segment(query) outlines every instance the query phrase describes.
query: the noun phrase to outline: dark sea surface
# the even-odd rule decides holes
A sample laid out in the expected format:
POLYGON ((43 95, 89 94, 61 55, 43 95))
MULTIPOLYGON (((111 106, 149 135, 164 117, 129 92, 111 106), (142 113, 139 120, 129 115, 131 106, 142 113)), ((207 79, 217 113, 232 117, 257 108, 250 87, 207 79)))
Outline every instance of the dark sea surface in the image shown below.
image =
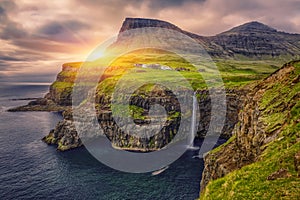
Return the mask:
MULTIPOLYGON (((104 165, 92 157, 85 148, 80 148, 65 152, 57 152, 55 146, 49 146, 41 141, 42 137, 48 134, 49 130, 55 127, 56 123, 62 118, 59 113, 47 112, 15 112, 17 113, 5 112, 8 108, 25 104, 29 101, 13 101, 10 99, 42 97, 47 91, 49 86, 45 85, 21 84, 0 84, 0 199, 93 199, 114 200, 156 199, 160 200, 167 199, 184 199, 186 200, 198 198, 200 185, 201 175, 203 168, 203 160, 192 158, 198 151, 188 151, 179 159, 169 166, 169 168, 159 175, 153 176, 149 173, 137 174, 126 173, 114 170, 104 165)), ((197 141, 198 146, 202 141, 197 141)))

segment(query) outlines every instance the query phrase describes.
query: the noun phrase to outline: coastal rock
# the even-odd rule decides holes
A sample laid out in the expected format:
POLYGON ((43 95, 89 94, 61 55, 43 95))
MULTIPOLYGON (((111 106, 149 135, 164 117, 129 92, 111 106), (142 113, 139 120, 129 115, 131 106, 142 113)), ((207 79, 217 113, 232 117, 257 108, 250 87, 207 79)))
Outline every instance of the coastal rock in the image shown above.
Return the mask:
MULTIPOLYGON (((246 94, 241 110, 238 116, 238 121, 235 126, 233 133, 233 137, 225 144, 218 148, 210 152, 205 156, 204 161, 205 165, 202 177, 201 186, 201 192, 205 193, 204 196, 210 193, 205 189, 208 183, 213 180, 220 178, 247 165, 260 161, 261 156, 270 143, 277 141, 286 141, 291 137, 298 132, 292 129, 299 117, 296 111, 292 112, 291 109, 297 110, 296 104, 299 100, 299 90, 297 93, 297 83, 292 83, 299 69, 299 62, 295 61, 284 65, 283 67, 272 74, 268 77, 258 83, 251 86, 248 94, 246 94), (282 129, 286 127, 290 127, 290 135, 288 136, 280 136, 282 129), (280 86, 284 88, 277 93, 271 92, 276 89, 280 86), (277 116, 282 113, 282 118, 277 116)), ((279 170, 267 178, 273 180, 279 177, 287 177, 290 175, 284 170, 279 170)), ((299 157, 296 153, 294 160, 295 168, 298 169, 299 165, 299 157)))
POLYGON ((57 76, 56 81, 52 84, 51 85, 49 89, 49 93, 45 95, 45 98, 51 100, 58 105, 63 106, 71 106, 72 104, 72 100, 71 96, 74 82, 79 69, 82 63, 80 62, 75 62, 73 63, 66 63, 62 65, 62 70, 57 76))
MULTIPOLYGON (((111 142, 114 147, 129 150, 133 150, 144 151, 144 152, 157 150, 162 148, 170 142, 177 133, 180 122, 180 117, 173 118, 171 114, 169 119, 158 134, 148 138, 139 138, 129 133, 122 130, 130 130, 125 123, 123 128, 116 124, 108 105, 110 105, 111 99, 109 96, 103 95, 99 95, 95 97, 98 108, 97 113, 98 117, 98 122, 107 137, 111 142)), ((140 119, 135 119, 134 122, 140 125, 146 125, 148 112, 151 105, 157 103, 164 107, 167 112, 175 114, 180 111, 179 104, 169 91, 162 91, 156 90, 147 97, 144 95, 133 95, 130 104, 136 107, 135 108, 144 110, 139 115, 140 119)), ((238 113, 241 108, 242 95, 246 91, 238 90, 228 90, 226 95, 227 101, 227 109, 225 123, 221 135, 222 138, 230 138, 234 127, 238 119, 238 113)), ((199 113, 199 120, 197 136, 198 137, 202 138, 206 136, 211 116, 211 107, 209 94, 207 90, 197 90, 199 113)), ((63 136, 67 134, 67 138, 74 137, 69 141, 74 141, 78 143, 70 146, 71 148, 82 145, 74 128, 73 127, 70 135, 68 128, 70 128, 72 121, 72 115, 71 110, 69 110, 64 113, 64 118, 54 130, 57 134, 53 134, 53 131, 48 135, 51 140, 50 144, 58 144, 64 142, 63 136)), ((184 93, 181 95, 185 96, 188 95, 184 93)))
POLYGON ((26 111, 47 111, 62 112, 67 109, 71 107, 72 103, 72 99, 71 96, 74 82, 78 71, 82 62, 75 62, 73 63, 66 63, 62 65, 62 70, 57 76, 56 80, 49 86, 49 91, 43 98, 39 98, 33 101, 30 101, 27 105, 21 106, 7 110, 11 112, 26 111))
POLYGON ((57 104, 50 99, 46 98, 40 98, 33 101, 30 101, 27 105, 21 106, 14 108, 9 109, 8 111, 11 112, 18 112, 23 111, 21 112, 28 111, 49 111, 62 112, 67 108, 66 106, 62 106, 57 104))
POLYGON ((78 135, 75 127, 73 123, 70 119, 71 118, 66 117, 67 113, 67 111, 65 111, 64 116, 65 116, 64 120, 60 121, 56 126, 55 129, 51 130, 49 134, 42 139, 45 143, 49 144, 55 144, 57 145, 57 149, 61 151, 65 151, 71 149, 82 146, 82 143, 78 135))

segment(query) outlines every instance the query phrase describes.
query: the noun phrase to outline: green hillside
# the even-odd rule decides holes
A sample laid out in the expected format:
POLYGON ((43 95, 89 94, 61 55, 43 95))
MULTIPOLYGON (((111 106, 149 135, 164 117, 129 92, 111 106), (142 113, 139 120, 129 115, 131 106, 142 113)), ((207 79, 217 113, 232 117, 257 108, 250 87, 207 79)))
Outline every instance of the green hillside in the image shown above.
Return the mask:
POLYGON ((253 99, 246 103, 245 108, 240 115, 244 116, 238 123, 237 129, 242 128, 238 130, 230 141, 216 149, 212 151, 206 159, 206 161, 211 161, 214 159, 219 171, 221 167, 227 167, 227 171, 233 171, 223 177, 209 182, 205 189, 200 193, 200 199, 259 199, 300 199, 300 179, 299 158, 295 157, 296 153, 300 154, 300 62, 298 61, 286 65, 280 70, 267 79, 263 80, 257 85, 252 88, 257 94, 253 94, 253 99), (255 108, 248 105, 254 105, 251 101, 257 101, 256 105, 259 110, 257 118, 258 122, 254 120, 255 116, 252 115, 252 120, 247 121, 245 115, 250 115, 255 108), (249 159, 251 164, 243 163, 230 158, 236 158, 237 156, 249 159), (250 154, 255 149, 259 150, 252 154, 254 158, 252 161, 250 154), (248 128, 243 130, 247 122, 251 123, 248 128), (256 129, 252 132, 247 130, 252 129, 256 129), (243 150, 248 152, 241 153, 243 150), (263 128, 260 132, 259 128, 263 128), (266 142, 258 142, 264 140, 266 142), (232 167, 230 170, 228 166, 232 167))

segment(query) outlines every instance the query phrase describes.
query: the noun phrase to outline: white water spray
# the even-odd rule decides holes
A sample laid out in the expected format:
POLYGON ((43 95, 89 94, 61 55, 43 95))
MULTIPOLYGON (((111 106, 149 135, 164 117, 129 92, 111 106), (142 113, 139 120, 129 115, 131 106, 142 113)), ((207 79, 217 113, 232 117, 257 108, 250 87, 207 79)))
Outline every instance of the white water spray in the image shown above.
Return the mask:
MULTIPOLYGON (((193 106, 192 113, 191 128, 191 132, 192 138, 195 138, 196 134, 196 129, 197 131, 196 124, 197 126, 196 119, 197 121, 197 116, 196 116, 198 108, 197 107, 198 103, 197 102, 196 92, 194 92, 193 97, 193 106)), ((194 145, 192 140, 190 147, 189 145, 188 149, 193 150, 197 150, 200 148, 195 146, 194 145)))

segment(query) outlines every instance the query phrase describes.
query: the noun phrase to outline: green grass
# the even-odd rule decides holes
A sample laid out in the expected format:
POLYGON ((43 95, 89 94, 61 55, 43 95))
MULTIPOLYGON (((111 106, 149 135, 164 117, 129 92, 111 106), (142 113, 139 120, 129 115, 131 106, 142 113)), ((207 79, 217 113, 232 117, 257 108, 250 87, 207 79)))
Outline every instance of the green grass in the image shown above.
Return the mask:
POLYGON ((74 78, 74 80, 77 74, 77 72, 75 71, 61 71, 58 75, 62 77, 70 78, 74 78))
MULTIPOLYGON (((275 81, 268 84, 267 89, 259 103, 261 112, 260 116, 265 125, 266 134, 269 134, 276 130, 280 130, 279 134, 274 141, 265 145, 263 153, 259 156, 257 161, 238 170, 234 171, 219 179, 211 181, 206 187, 205 191, 201 192, 200 199, 275 199, 300 199, 300 178, 298 178, 294 166, 294 156, 296 152, 300 151, 300 125, 299 121, 300 117, 300 103, 299 99, 300 87, 300 82, 293 84, 293 80, 300 75, 300 62, 294 65, 296 68, 289 76, 279 83, 275 81), (269 181, 267 177, 271 174, 282 168, 286 168, 291 175, 290 177, 269 181)), ((227 145, 236 139, 234 137, 225 144, 213 150, 211 154, 220 151, 227 145)))
MULTIPOLYGON (((275 199, 273 200, 282 199, 300 199, 300 179, 296 177, 296 173, 293 167, 293 157, 296 152, 300 150, 300 143, 295 143, 295 137, 291 137, 291 138, 279 141, 276 141, 268 145, 268 148, 260 158, 260 161, 256 162, 241 169, 233 172, 224 177, 209 183, 207 187, 207 191, 199 199, 275 199), (281 168, 286 168, 292 176, 289 178, 279 179, 271 181, 266 179, 270 174, 280 169, 281 168)), ((296 134, 297 130, 293 127, 289 127, 281 135, 292 134, 296 134)))
POLYGON ((276 70, 281 66, 281 63, 277 61, 264 60, 264 61, 249 61, 243 60, 245 61, 225 60, 218 60, 217 59, 216 64, 221 74, 226 87, 228 88, 235 87, 239 87, 247 84, 254 81, 263 79, 276 70))
POLYGON ((223 144, 217 147, 210 151, 211 154, 212 152, 212 154, 217 152, 221 150, 236 139, 236 138, 237 137, 233 136, 231 137, 223 144))
MULTIPOLYGON (((167 85, 171 85, 175 87, 181 87, 188 81, 189 85, 195 90, 200 89, 207 89, 207 83, 203 78, 210 79, 210 86, 215 87, 220 86, 220 82, 214 82, 215 76, 211 68, 200 67, 204 70, 200 72, 192 65, 182 58, 177 55, 167 52, 159 52, 149 49, 151 50, 140 52, 134 52, 120 57, 110 64, 114 67, 108 67, 104 74, 111 79, 109 79, 100 84, 103 89, 98 89, 106 93, 111 94, 117 81, 122 80, 124 84, 123 86, 129 88, 148 80, 154 83, 166 83, 167 85), (166 65, 174 69, 173 71, 166 71, 157 69, 139 68, 134 67, 134 64, 139 64, 157 64, 166 65), (180 71, 176 71, 178 68, 186 70, 180 71)), ((279 68, 279 64, 274 61, 244 61, 222 60, 217 60, 216 65, 221 75, 223 81, 226 88, 232 88, 239 87, 254 81, 262 79, 279 68)))
POLYGON ((55 81, 52 85, 53 88, 60 89, 72 88, 73 87, 73 83, 69 82, 65 82, 55 81))
MULTIPOLYGON (((150 118, 147 115, 147 111, 144 109, 138 106, 134 105, 126 105, 118 104, 113 108, 114 116, 125 117, 133 117, 131 118, 136 119, 145 120, 150 118), (122 111, 126 110, 128 109, 129 113, 126 113, 122 111)), ((167 113, 167 119, 165 120, 172 121, 176 119, 176 118, 181 117, 181 113, 176 111, 171 111, 167 113)))
MULTIPOLYGON (((131 88, 142 83, 146 80, 153 83, 160 83, 180 88, 188 88, 192 87, 194 90, 201 89, 207 89, 207 82, 203 79, 211 79, 209 82, 211 87, 218 87, 223 82, 215 81, 213 80, 216 78, 213 74, 214 72, 211 68, 202 66, 202 71, 200 72, 191 64, 181 57, 173 53, 155 49, 149 49, 133 52, 122 56, 113 61, 110 66, 106 68, 104 75, 106 79, 100 83, 97 88, 98 94, 102 94, 111 95, 115 88, 116 84, 119 80, 123 80, 123 87, 131 88), (135 68, 134 65, 139 63, 144 64, 157 64, 166 65, 175 70, 169 71, 154 69, 135 68), (175 71, 180 68, 184 71, 175 71)), ((261 61, 250 61, 244 60, 240 61, 230 60, 216 60, 215 63, 226 88, 234 88, 243 86, 251 82, 259 80, 278 69, 279 65, 278 61, 269 60, 261 61)), ((72 87, 72 82, 75 78, 77 73, 74 71, 63 71, 58 75, 69 81, 63 82, 55 82, 53 85, 54 88, 61 89, 65 87, 72 87)), ((83 64, 79 62, 77 63, 67 63, 63 66, 71 66, 77 69, 83 64)), ((87 77, 91 74, 97 73, 92 70, 87 72, 87 77)), ((94 64, 87 61, 86 65, 92 65, 91 70, 94 64)))

